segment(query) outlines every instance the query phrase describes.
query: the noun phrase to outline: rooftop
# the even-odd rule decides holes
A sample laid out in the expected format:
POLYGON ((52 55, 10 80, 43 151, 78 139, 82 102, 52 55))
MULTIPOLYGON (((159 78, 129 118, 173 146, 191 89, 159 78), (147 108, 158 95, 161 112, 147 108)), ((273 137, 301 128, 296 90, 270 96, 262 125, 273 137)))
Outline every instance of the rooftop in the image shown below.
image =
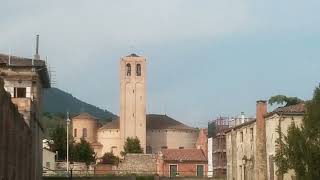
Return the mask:
POLYGON ((201 149, 162 149, 161 152, 165 161, 207 161, 207 159, 204 153, 201 149))
MULTIPOLYGON (((195 130, 195 128, 190 127, 166 115, 150 114, 149 113, 146 117, 146 128, 149 129, 153 130, 154 129, 170 129, 189 130, 195 130)), ((105 124, 104 125, 101 129, 119 129, 120 127, 119 118, 105 124)))
POLYGON ((72 118, 73 119, 91 119, 95 120, 99 119, 95 117, 89 114, 89 113, 84 112, 82 113, 81 113, 78 115, 72 118))

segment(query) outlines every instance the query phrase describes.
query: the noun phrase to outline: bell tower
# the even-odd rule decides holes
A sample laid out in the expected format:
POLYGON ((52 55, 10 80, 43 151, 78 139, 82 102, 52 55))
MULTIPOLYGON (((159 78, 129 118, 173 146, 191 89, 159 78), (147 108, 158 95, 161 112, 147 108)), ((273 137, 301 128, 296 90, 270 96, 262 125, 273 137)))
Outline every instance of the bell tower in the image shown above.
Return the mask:
POLYGON ((146 58, 142 57, 135 54, 131 54, 121 59, 120 64, 120 130, 122 142, 124 143, 127 137, 137 137, 140 141, 141 146, 145 153, 146 147, 146 85, 146 58))

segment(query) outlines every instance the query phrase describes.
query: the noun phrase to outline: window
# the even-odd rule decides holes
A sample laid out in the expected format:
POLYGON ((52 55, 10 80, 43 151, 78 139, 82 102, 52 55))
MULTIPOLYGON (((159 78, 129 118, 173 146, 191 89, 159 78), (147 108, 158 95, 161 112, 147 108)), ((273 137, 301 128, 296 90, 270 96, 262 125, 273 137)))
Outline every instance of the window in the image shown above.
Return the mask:
POLYGON ((243 142, 243 132, 240 132, 240 139, 241 137, 240 141, 243 142))
POLYGON ((50 169, 50 162, 46 162, 46 168, 49 169, 50 169))
POLYGON ((176 165, 171 165, 169 166, 170 168, 170 177, 176 177, 178 174, 178 166, 176 165))
POLYGON ((26 96, 26 88, 14 88, 14 98, 25 98, 26 96))
POLYGON ((197 172, 196 176, 199 177, 203 177, 204 175, 204 165, 197 165, 196 167, 197 169, 196 174, 197 172))
POLYGON ((131 64, 127 63, 129 64, 126 64, 126 74, 127 76, 131 76, 131 64))
POLYGON ((146 149, 146 153, 148 154, 152 154, 152 147, 151 146, 147 146, 146 149))
POLYGON ((137 64, 136 69, 136 74, 137 76, 141 76, 141 64, 137 64))
POLYGON ((184 149, 184 147, 179 147, 179 149, 184 149))
POLYGON ((83 128, 83 136, 84 138, 87 137, 87 128, 83 128))
POLYGON ((117 151, 117 146, 112 146, 111 149, 111 153, 116 153, 117 151))
POLYGON ((77 137, 77 129, 74 129, 74 137, 77 137))
POLYGON ((250 141, 253 141, 254 136, 253 133, 253 128, 250 128, 250 141))
POLYGON ((167 149, 167 146, 162 146, 161 149, 167 149))

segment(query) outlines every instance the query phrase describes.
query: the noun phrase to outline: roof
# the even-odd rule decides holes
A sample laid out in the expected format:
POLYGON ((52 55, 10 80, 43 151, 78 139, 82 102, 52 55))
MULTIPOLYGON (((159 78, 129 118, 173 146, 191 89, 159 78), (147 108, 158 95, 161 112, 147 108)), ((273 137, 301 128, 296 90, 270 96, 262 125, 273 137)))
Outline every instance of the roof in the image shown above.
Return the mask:
MULTIPOLYGON (((279 107, 274 110, 271 112, 267 113, 264 117, 269 117, 275 114, 290 115, 303 115, 305 112, 305 103, 299 103, 299 104, 287 106, 279 107)), ((225 132, 229 132, 232 129, 237 129, 242 127, 245 126, 249 125, 255 122, 257 120, 252 120, 238 125, 230 128, 225 132)))
POLYGON ((133 53, 132 54, 125 56, 128 57, 141 57, 137 55, 138 54, 133 53))
POLYGON ((21 57, 15 56, 10 55, 10 66, 9 63, 9 55, 0 53, 0 65, 10 67, 16 68, 31 67, 29 68, 34 67, 36 68, 39 75, 44 88, 50 88, 50 80, 49 75, 46 64, 44 60, 34 60, 34 65, 32 65, 32 59, 28 58, 21 57))
POLYGON ((105 123, 100 129, 120 129, 120 122, 118 117, 117 119, 115 119, 110 122, 105 123))
POLYGON ((272 116, 274 114, 292 115, 303 115, 305 112, 305 103, 300 103, 298 104, 289 106, 279 107, 277 108, 273 111, 269 113, 264 117, 267 117, 272 116))
POLYGON ((165 161, 207 161, 207 159, 204 153, 201 149, 162 149, 161 152, 165 161))
POLYGON ((152 114, 148 114, 146 117, 147 122, 146 123, 147 129, 185 129, 194 130, 195 128, 190 127, 170 117, 166 115, 152 114))
POLYGON ((91 119, 95 120, 99 119, 95 117, 86 112, 82 112, 84 113, 81 113, 78 115, 72 118, 73 119, 91 119))
MULTIPOLYGON (((158 130, 163 129, 190 130, 195 130, 195 128, 190 127, 166 115, 151 114, 147 114, 149 115, 146 115, 146 128, 149 129, 154 129, 158 130)), ((120 127, 119 118, 105 124, 104 125, 101 129, 119 129, 120 127)))

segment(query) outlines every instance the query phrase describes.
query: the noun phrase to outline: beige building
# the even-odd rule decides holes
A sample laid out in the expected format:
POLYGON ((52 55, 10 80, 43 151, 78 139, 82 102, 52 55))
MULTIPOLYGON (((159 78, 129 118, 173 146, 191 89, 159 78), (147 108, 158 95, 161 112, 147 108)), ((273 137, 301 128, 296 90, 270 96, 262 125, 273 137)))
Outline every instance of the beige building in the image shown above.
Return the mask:
POLYGON ((98 123, 97 119, 86 113, 84 113, 72 118, 73 130, 73 135, 76 141, 78 141, 83 138, 90 142, 99 158, 106 152, 113 152, 114 154, 119 156, 123 148, 124 143, 127 137, 138 137, 140 141, 145 153, 156 153, 162 149, 171 148, 169 149, 195 148, 199 130, 188 126, 182 123, 177 121, 166 115, 162 115, 152 114, 146 115, 146 58, 132 54, 131 55, 121 58, 120 63, 120 117, 112 121, 102 125, 98 123))
MULTIPOLYGON (((259 179, 278 180, 279 178, 276 174, 277 167, 273 159, 276 153, 276 140, 279 136, 276 130, 279 126, 282 133, 287 134, 287 130, 291 123, 295 123, 297 125, 301 125, 305 109, 303 103, 296 105, 278 108, 271 112, 267 113, 267 106, 265 101, 258 101, 257 106, 257 119, 240 124, 229 129, 226 133, 227 159, 227 180, 252 180, 259 179)), ((290 171, 282 177, 285 180, 289 180, 294 179, 294 171, 290 171)))

